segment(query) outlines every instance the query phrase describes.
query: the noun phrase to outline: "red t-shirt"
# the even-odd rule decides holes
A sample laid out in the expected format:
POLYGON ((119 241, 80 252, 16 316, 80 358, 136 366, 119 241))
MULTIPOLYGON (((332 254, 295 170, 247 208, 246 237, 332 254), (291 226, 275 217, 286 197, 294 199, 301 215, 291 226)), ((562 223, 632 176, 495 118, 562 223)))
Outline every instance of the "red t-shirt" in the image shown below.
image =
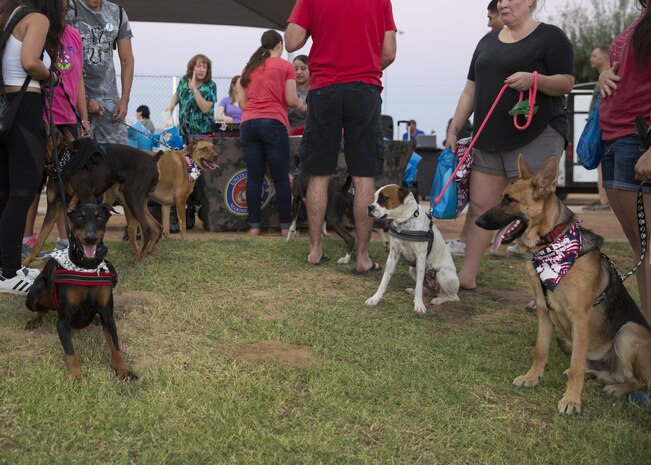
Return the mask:
POLYGON ((643 115, 650 125, 651 101, 651 62, 639 69, 635 63, 632 40, 633 30, 644 14, 644 10, 639 18, 635 21, 616 38, 611 47, 610 58, 610 63, 619 62, 618 76, 621 78, 618 87, 610 97, 600 100, 600 125, 603 132, 603 140, 610 141, 631 135, 635 133, 634 120, 639 115, 643 115))
POLYGON ((289 129, 287 106, 285 95, 286 80, 295 80, 295 71, 293 65, 280 57, 269 57, 249 75, 249 83, 245 90, 247 99, 246 106, 243 112, 241 122, 261 118, 268 118, 278 120, 289 129))
POLYGON ((396 30, 390 0, 297 0, 288 21, 306 29, 312 38, 313 44, 309 54, 310 89, 316 89, 335 84, 353 82, 363 82, 382 87, 382 74, 381 53, 385 32, 396 30))

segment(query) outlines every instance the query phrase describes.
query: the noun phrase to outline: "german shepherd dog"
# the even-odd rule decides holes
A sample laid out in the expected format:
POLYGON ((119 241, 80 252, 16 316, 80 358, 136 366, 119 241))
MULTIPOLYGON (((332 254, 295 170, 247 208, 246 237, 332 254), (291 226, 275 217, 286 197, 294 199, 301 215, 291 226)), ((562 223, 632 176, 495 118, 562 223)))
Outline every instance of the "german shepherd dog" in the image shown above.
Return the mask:
POLYGON ((542 379, 554 326, 571 342, 572 349, 565 393, 558 403, 559 414, 581 414, 581 395, 586 375, 595 378, 609 395, 622 396, 637 389, 646 388, 651 381, 651 328, 628 293, 610 261, 599 249, 603 238, 578 226, 576 217, 555 194, 559 166, 555 157, 550 157, 536 176, 532 171, 521 153, 519 159, 519 177, 505 189, 501 202, 477 219, 477 225, 488 230, 499 230, 493 243, 493 249, 516 239, 534 254, 533 266, 527 265, 528 280, 536 301, 537 322, 538 326, 534 360, 529 372, 514 379, 514 385, 521 387, 534 387, 542 379), (566 250, 559 260, 544 261, 559 250, 566 250))
POLYGON ((26 298, 26 306, 38 314, 26 324, 26 330, 32 330, 42 325, 44 315, 50 310, 55 310, 58 314, 57 331, 65 353, 65 358, 70 376, 78 380, 82 377, 80 360, 73 347, 71 330, 85 328, 99 316, 105 338, 111 352, 112 365, 120 379, 131 380, 139 379, 130 369, 124 360, 120 349, 116 325, 113 314, 113 296, 112 289, 117 283, 117 274, 112 264, 104 259, 108 251, 103 241, 106 224, 113 209, 110 205, 80 204, 68 215, 71 226, 70 248, 54 253, 36 279, 26 298))

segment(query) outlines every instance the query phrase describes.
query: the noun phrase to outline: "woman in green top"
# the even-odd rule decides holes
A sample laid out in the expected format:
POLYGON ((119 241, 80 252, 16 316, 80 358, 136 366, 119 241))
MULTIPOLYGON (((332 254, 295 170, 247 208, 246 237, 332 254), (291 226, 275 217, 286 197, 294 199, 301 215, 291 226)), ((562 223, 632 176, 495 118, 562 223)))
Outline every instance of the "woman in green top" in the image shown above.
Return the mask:
POLYGON ((188 127, 187 134, 202 134, 211 132, 211 125, 214 120, 214 106, 217 99, 216 86, 212 79, 212 67, 211 60, 203 54, 197 54, 188 62, 186 75, 182 77, 167 109, 171 114, 178 102, 179 108, 180 133, 185 134, 187 123, 188 127))

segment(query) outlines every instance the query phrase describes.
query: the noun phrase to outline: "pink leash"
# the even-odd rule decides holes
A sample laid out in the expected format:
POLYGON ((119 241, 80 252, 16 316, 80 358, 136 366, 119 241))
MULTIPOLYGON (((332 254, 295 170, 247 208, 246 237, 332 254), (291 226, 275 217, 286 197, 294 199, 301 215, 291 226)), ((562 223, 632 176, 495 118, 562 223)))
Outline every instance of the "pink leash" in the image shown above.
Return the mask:
MULTIPOLYGON (((457 172, 462 166, 474 145, 477 139, 482 132, 484 127, 492 114, 498 102, 509 85, 505 84, 500 91, 497 97, 477 132, 471 141, 463 156, 459 161, 451 176, 443 188, 441 192, 436 198, 434 203, 438 204, 442 197, 454 178, 457 172)), ((533 71, 534 81, 533 88, 529 88, 529 111, 525 125, 520 126, 517 120, 518 114, 514 114, 514 126, 519 130, 524 130, 528 128, 532 120, 538 87, 538 71, 533 71)), ((524 96, 524 92, 520 92, 518 103, 522 102, 524 96)))

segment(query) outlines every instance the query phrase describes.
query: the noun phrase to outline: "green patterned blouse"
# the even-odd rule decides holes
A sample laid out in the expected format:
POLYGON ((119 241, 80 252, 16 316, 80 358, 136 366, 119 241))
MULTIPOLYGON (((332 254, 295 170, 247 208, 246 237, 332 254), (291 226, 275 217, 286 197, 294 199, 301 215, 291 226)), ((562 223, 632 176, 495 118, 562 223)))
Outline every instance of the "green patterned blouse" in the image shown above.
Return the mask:
POLYGON ((179 130, 181 134, 185 133, 183 128, 185 121, 189 122, 189 134, 211 133, 211 124, 214 120, 214 108, 217 97, 216 85, 214 81, 206 82, 199 87, 199 92, 205 100, 212 103, 210 111, 204 114, 197 105, 192 91, 189 87, 189 79, 184 75, 180 80, 177 88, 177 92, 179 104, 179 116, 180 126, 179 130))

